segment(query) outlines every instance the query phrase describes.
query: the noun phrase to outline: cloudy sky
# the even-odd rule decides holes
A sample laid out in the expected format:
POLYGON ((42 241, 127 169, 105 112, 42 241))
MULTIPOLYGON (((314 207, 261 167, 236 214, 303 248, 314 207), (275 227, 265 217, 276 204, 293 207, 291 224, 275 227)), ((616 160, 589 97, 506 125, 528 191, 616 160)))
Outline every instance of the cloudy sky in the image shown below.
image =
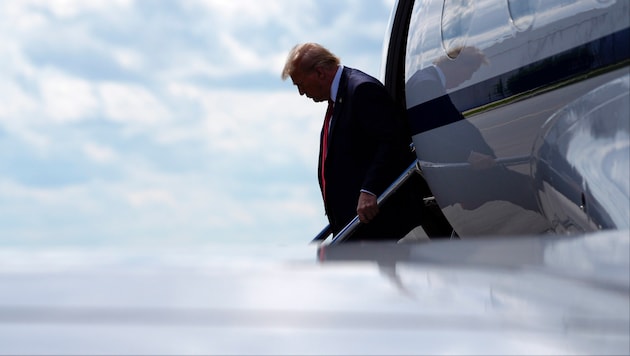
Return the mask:
POLYGON ((346 65, 357 67, 379 77, 383 39, 393 0, 70 0, 4 0, 0 2, 0 224, 0 246, 100 245, 219 242, 301 243, 310 241, 326 223, 316 179, 318 137, 324 108, 298 95, 290 81, 281 81, 280 74, 288 50, 298 42, 319 41, 338 54, 346 65))

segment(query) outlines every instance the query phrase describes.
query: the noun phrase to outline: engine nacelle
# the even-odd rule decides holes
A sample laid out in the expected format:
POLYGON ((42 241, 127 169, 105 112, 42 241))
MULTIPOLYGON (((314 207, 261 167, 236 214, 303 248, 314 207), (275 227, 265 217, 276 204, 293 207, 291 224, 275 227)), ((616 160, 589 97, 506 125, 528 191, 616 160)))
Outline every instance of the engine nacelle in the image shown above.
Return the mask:
POLYGON ((630 166, 630 73, 621 78, 606 83, 567 105, 550 117, 543 126, 540 136, 535 141, 532 164, 532 172, 541 208, 554 230, 559 233, 590 231, 602 229, 628 229, 630 212, 630 184, 628 177, 630 166))

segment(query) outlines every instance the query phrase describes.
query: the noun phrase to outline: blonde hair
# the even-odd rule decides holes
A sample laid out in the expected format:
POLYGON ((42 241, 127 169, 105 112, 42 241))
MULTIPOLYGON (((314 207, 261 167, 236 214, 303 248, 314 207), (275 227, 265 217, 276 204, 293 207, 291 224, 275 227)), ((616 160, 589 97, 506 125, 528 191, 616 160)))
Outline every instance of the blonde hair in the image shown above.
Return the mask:
POLYGON ((293 47, 289 53, 281 76, 283 80, 294 74, 296 70, 308 71, 318 67, 331 68, 336 68, 340 63, 340 59, 326 48, 319 44, 315 43, 303 43, 293 47))

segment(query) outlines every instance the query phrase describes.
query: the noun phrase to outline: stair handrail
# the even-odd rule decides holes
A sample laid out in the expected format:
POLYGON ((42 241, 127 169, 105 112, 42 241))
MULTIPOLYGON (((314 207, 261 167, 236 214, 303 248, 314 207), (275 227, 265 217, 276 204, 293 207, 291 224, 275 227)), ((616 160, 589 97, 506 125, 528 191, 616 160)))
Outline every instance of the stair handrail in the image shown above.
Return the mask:
MULTIPOLYGON (((396 192, 409 178, 415 174, 422 174, 419 162, 417 158, 377 199, 377 205, 379 208, 386 202, 388 198, 396 192)), ((348 239, 357 229, 362 224, 357 214, 344 228, 327 243, 328 245, 332 245, 340 243, 348 239)), ((329 224, 310 242, 315 242, 322 241, 322 244, 325 244, 332 232, 329 224)))

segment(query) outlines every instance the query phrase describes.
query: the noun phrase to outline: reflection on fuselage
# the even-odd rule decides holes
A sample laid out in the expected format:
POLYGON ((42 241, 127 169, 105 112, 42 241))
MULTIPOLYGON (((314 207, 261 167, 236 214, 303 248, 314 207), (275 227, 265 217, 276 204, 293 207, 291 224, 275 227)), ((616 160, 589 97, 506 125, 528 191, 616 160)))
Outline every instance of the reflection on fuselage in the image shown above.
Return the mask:
POLYGON ((481 2, 475 3, 473 20, 460 27, 460 41, 452 31, 458 27, 450 20, 447 40, 440 32, 440 22, 444 20, 440 1, 415 3, 409 30, 405 72, 407 113, 417 154, 425 176, 438 203, 458 234, 462 236, 502 232, 510 234, 539 233, 555 229, 541 211, 537 184, 532 177, 532 152, 534 143, 543 133, 541 129, 547 120, 566 105, 618 75, 609 73, 629 57, 627 42, 630 38, 626 15, 630 6, 628 2, 563 1, 533 2, 526 8, 519 8, 514 1, 503 4, 481 2), (468 43, 461 47, 452 47, 453 43, 468 43), (518 26, 509 15, 519 17, 518 26))

